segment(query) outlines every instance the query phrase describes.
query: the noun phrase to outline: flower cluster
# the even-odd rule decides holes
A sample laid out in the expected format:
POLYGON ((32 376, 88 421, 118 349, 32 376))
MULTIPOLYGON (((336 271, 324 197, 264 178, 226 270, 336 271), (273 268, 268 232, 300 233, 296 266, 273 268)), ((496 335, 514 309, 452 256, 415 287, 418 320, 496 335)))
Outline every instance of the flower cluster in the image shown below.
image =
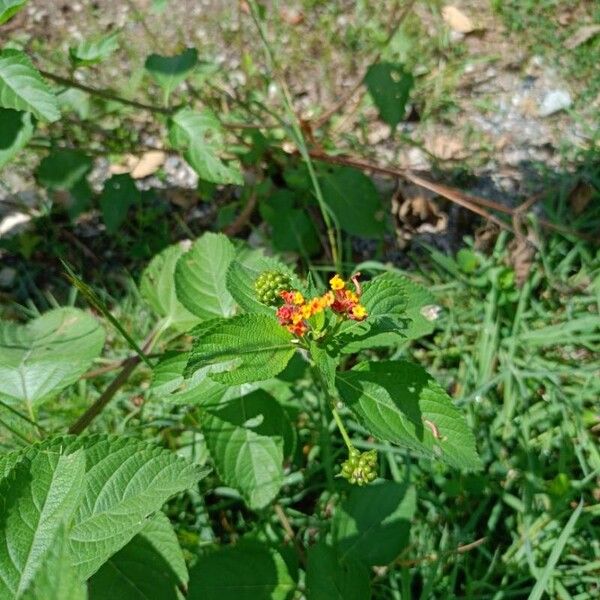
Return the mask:
POLYGON ((377 454, 376 450, 370 450, 361 454, 358 450, 352 449, 347 460, 342 463, 341 476, 349 481, 349 483, 363 486, 373 481, 377 476, 377 454))
POLYGON ((330 281, 331 289, 323 295, 307 300, 299 291, 282 290, 279 294, 284 303, 277 311, 277 317, 281 325, 286 327, 290 332, 299 337, 303 336, 309 329, 308 319, 322 312, 327 308, 346 318, 359 321, 364 320, 367 316, 367 312, 364 306, 360 304, 360 298, 361 288, 358 282, 358 275, 353 277, 354 291, 346 288, 347 284, 339 275, 335 275, 330 281))

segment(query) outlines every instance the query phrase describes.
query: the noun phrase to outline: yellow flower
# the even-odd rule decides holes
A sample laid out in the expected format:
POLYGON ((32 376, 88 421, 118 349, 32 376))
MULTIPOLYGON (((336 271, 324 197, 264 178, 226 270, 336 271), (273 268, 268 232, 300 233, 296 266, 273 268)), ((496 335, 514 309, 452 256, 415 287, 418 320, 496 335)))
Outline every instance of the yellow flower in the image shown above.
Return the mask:
POLYGON ((320 298, 314 298, 310 301, 310 306, 312 316, 313 315, 323 311, 323 307, 320 298))
POLYGON ((346 290, 346 298, 350 301, 356 303, 358 303, 359 299, 356 293, 350 290, 346 290))
POLYGON ((329 282, 332 290, 337 291, 343 289, 346 285, 343 279, 337 274, 332 278, 331 278, 329 282))
POLYGON ((300 308, 300 313, 302 317, 302 318, 307 319, 311 317, 312 315, 311 305, 305 304, 300 308))
POLYGON ((362 319, 366 317, 367 316, 367 312, 364 306, 360 304, 356 304, 352 309, 352 316, 357 319, 362 319))
POLYGON ((296 291, 293 296, 293 303, 298 306, 303 304, 304 302, 304 298, 302 294, 300 292, 296 291))
POLYGON ((323 308, 328 307, 329 307, 333 304, 335 300, 335 296, 332 291, 329 291, 319 298, 320 303, 323 308))
POLYGON ((296 312, 292 317, 292 322, 295 326, 296 325, 301 322, 304 318, 306 318, 302 313, 305 307, 306 306, 303 306, 300 312, 296 312))

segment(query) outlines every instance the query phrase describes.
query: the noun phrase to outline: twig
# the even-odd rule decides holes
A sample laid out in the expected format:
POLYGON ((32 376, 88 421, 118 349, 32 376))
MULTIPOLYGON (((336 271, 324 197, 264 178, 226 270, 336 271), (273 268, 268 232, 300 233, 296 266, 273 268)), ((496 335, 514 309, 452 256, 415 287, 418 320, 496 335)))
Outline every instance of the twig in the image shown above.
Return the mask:
POLYGON ((257 194, 252 193, 243 209, 233 222, 223 229, 223 233, 231 237, 233 237, 240 233, 249 221, 253 213, 257 203, 257 194))
POLYGON ((441 557, 446 557, 453 554, 463 554, 472 550, 482 545, 487 541, 487 537, 482 537, 468 544, 458 546, 456 549, 445 552, 440 555, 434 553, 414 559, 406 560, 396 560, 396 565, 403 567, 411 567, 419 565, 425 562, 432 562, 437 560, 441 557))
MULTIPOLYGON (((319 128, 326 124, 331 118, 336 113, 345 106, 362 86, 366 70, 352 88, 342 96, 328 109, 320 116, 311 123, 315 128, 319 128)), ((394 36, 411 10, 416 0, 410 0, 404 6, 397 18, 392 18, 393 25, 389 31, 383 46, 386 47, 394 36)), ((370 65, 375 63, 381 58, 382 50, 379 50, 368 64, 370 65)))
POLYGON ((130 100, 114 94, 108 91, 91 87, 81 83, 73 79, 68 78, 40 69, 38 69, 41 74, 48 79, 65 86, 79 89, 93 95, 109 100, 143 110, 166 115, 170 115, 174 113, 176 109, 142 103, 134 100, 130 100))
POLYGON ((303 565, 306 565, 306 556, 303 548, 296 536, 286 515, 282 507, 278 502, 274 506, 274 511, 288 538, 294 545, 298 554, 300 561, 303 565))
MULTIPOLYGON (((103 410, 121 387, 126 383, 130 376, 142 359, 140 355, 135 355, 125 360, 122 364, 122 370, 97 399, 83 414, 78 420, 69 427, 68 433, 77 435, 83 432, 87 427, 103 410)), ((143 353, 151 348, 157 334, 154 331, 148 338, 143 346, 143 353)))

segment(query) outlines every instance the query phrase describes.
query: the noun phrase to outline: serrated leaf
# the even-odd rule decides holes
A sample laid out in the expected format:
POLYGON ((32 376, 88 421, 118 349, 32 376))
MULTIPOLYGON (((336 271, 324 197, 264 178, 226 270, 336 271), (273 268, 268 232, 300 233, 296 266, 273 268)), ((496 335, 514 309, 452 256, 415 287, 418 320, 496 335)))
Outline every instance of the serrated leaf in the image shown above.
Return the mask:
POLYGON ((6 22, 11 18, 25 5, 28 0, 0 0, 0 25, 6 22))
POLYGON ((0 169, 14 158, 27 144, 33 135, 35 129, 33 119, 30 113, 16 111, 9 109, 0 108, 0 169))
POLYGON ((188 48, 178 55, 170 56, 164 56, 156 54, 152 54, 147 57, 144 67, 163 89, 167 98, 174 89, 187 78, 198 62, 198 56, 196 48, 188 48))
POLYGON ((263 544, 248 542, 243 542, 231 548, 231 546, 201 557, 190 573, 189 600, 288 600, 296 586, 286 563, 279 552, 263 544))
POLYGON ((411 73, 407 72, 401 64, 383 62, 373 64, 369 67, 364 80, 370 95, 378 109, 381 119, 393 128, 404 118, 406 107, 410 92, 414 84, 414 78, 411 73))
POLYGON ((25 53, 12 49, 5 49, 0 52, 0 107, 33 113, 38 118, 50 122, 54 122, 60 118, 57 99, 33 65, 25 53))
POLYGON ((210 110, 195 111, 185 108, 180 110, 173 116, 169 126, 169 139, 172 146, 183 153, 186 160, 203 180, 214 183, 243 185, 243 178, 241 172, 236 165, 224 163, 220 156, 224 149, 224 145, 221 125, 217 118, 210 110))
POLYGON ((416 491, 414 487, 390 481, 378 481, 363 488, 353 488, 348 497, 336 511, 333 521, 332 534, 341 559, 354 559, 370 566, 385 565, 393 561, 408 544, 410 524, 416 508, 416 491))
POLYGON ((362 362, 352 370, 338 374, 337 387, 342 399, 368 431, 378 438, 407 447, 430 458, 437 458, 457 468, 476 469, 480 467, 480 461, 475 448, 475 439, 464 418, 453 405, 451 399, 436 381, 419 365, 403 361, 362 362))
POLYGON ((364 321, 344 325, 340 339, 340 350, 345 353, 355 353, 366 348, 393 346, 432 333, 435 323, 424 316, 424 308, 435 303, 434 297, 422 286, 411 281, 405 276, 388 272, 365 284, 362 300, 370 316, 364 321), (376 286, 369 290, 377 281, 376 286))
POLYGON ((107 35, 82 41, 78 45, 69 47, 69 57, 76 66, 89 66, 103 61, 119 48, 118 31, 107 35))
POLYGON ((33 581, 63 524, 69 522, 76 510, 81 497, 81 483, 85 470, 84 452, 75 452, 67 456, 48 450, 44 450, 18 463, 10 474, 10 482, 0 503, 0 598, 20 598, 33 581))
POLYGON ((167 402, 180 405, 192 405, 203 406, 216 405, 228 400, 242 396, 255 390, 256 386, 252 384, 245 384, 232 386, 217 382, 210 378, 210 369, 200 369, 196 371, 189 378, 185 379, 183 374, 189 359, 189 352, 176 352, 165 355, 154 367, 152 383, 150 389, 153 394, 167 402))
POLYGON ((138 203, 141 198, 140 192, 136 186, 134 181, 129 174, 116 174, 105 181, 99 200, 103 218, 106 228, 109 233, 116 233, 126 219, 130 207, 138 203))
POLYGON ((69 546, 67 526, 61 526, 48 552, 44 557, 43 563, 36 573, 32 582, 23 596, 23 600, 85 600, 87 596, 87 589, 85 583, 78 578, 78 575, 72 564, 73 562, 69 546))
POLYGON ((70 190, 81 181, 92 168, 92 161, 90 157, 79 151, 66 149, 53 150, 53 151, 42 159, 36 171, 36 178, 38 183, 52 190, 70 190))
POLYGON ((214 461, 217 472, 226 484, 240 491, 250 508, 255 509, 264 508, 276 497, 283 482, 283 471, 284 445, 287 446, 285 456, 291 452, 293 445, 293 431, 285 412, 274 398, 261 389, 250 394, 207 409, 207 413, 202 422, 202 428, 209 451, 214 461))
POLYGON ((103 329, 95 319, 83 311, 73 308, 63 308, 50 311, 24 325, 0 320, 0 398, 11 403, 24 402, 31 406, 45 401, 76 381, 89 368, 93 361, 101 352, 105 337, 103 329))
POLYGON ((295 352, 295 347, 292 341, 294 337, 271 316, 255 314, 249 314, 226 319, 216 319, 206 322, 194 331, 199 336, 194 342, 186 370, 187 374, 192 374, 196 369, 213 365, 228 370, 210 375, 215 381, 228 384, 239 384, 265 380, 275 376, 283 370, 295 352))
POLYGON ((369 572, 366 566, 351 558, 341 561, 338 552, 332 547, 321 542, 309 548, 307 555, 306 583, 308 600, 370 600, 371 594, 369 572))
POLYGON ((88 582, 90 600, 178 600, 180 596, 177 589, 187 587, 188 577, 187 569, 181 548, 169 520, 163 513, 159 512, 151 518, 140 532, 125 546, 110 558, 88 582))
POLYGON ((175 270, 175 286, 178 299, 189 311, 201 319, 208 319, 216 317, 228 317, 233 315, 235 306, 234 300, 226 286, 226 273, 235 255, 235 248, 226 236, 208 232, 194 242, 190 250, 179 258, 175 270))
POLYGON ((337 222, 342 229, 350 234, 368 238, 380 238, 386 230, 385 216, 380 197, 371 179, 358 170, 348 167, 334 167, 322 179, 323 194, 325 202, 334 215, 337 222))
POLYGON ((257 250, 244 248, 237 253, 235 260, 231 263, 226 276, 226 282, 227 288, 239 306, 245 311, 251 313, 273 314, 273 308, 261 303, 256 297, 255 281, 264 270, 279 271, 291 277, 293 289, 301 289, 300 283, 291 269, 275 258, 265 256, 261 250, 257 250))
POLYGON ((86 465, 85 485, 82 501, 74 517, 70 535, 71 547, 78 571, 83 578, 87 579, 111 556, 131 540, 147 524, 147 518, 161 508, 170 497, 194 485, 203 475, 203 471, 195 465, 171 452, 131 438, 118 438, 110 436, 94 436, 87 438, 66 438, 70 450, 81 447, 85 449, 86 465))
POLYGON ((140 283, 140 292, 156 314, 163 318, 168 325, 178 331, 187 331, 199 322, 199 318, 187 310, 183 304, 177 298, 175 286, 175 267, 178 260, 186 251, 182 244, 175 244, 165 249, 154 257, 143 272, 140 283))

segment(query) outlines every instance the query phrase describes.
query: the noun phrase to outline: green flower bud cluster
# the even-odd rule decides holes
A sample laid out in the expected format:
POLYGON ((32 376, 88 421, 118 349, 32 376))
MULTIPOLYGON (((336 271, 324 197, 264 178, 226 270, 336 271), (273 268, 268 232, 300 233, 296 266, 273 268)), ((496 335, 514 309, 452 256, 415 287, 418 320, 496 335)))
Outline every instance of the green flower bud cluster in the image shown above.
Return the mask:
POLYGON ((255 289, 258 300, 262 303, 270 306, 274 306, 283 303, 279 293, 291 289, 291 279, 289 275, 276 271, 263 271, 255 281, 255 289))
POLYGON ((373 481, 377 476, 377 454, 376 450, 370 450, 361 454, 358 450, 354 449, 350 451, 348 459, 342 463, 341 476, 348 480, 352 484, 363 486, 373 481))

